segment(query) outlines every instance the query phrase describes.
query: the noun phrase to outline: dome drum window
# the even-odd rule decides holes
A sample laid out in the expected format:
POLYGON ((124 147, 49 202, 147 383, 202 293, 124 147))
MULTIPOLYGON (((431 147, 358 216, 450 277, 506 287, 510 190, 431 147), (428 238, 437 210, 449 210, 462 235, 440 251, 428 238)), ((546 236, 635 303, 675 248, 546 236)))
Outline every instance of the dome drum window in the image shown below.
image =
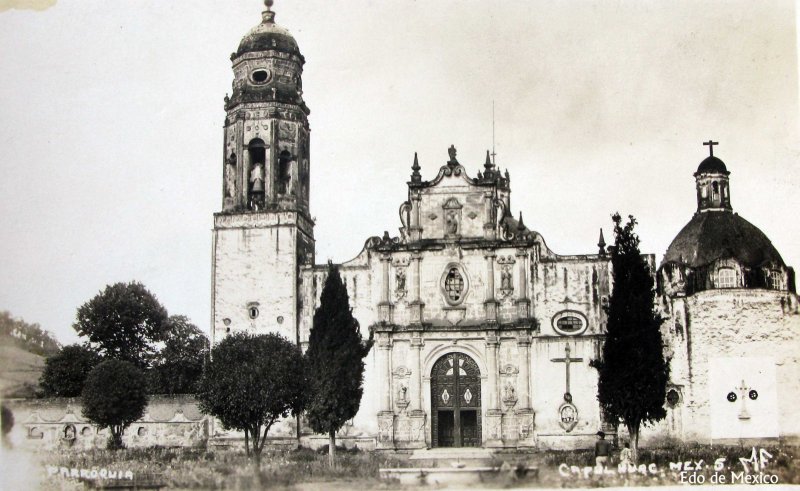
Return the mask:
POLYGON ((255 319, 259 316, 259 304, 254 302, 255 303, 249 303, 247 307, 249 318, 254 320, 255 319))
POLYGON ((734 288, 737 286, 736 281, 736 273, 734 269, 729 267, 718 268, 717 275, 717 288, 734 288))
POLYGON ((552 319, 552 326, 557 333, 564 336, 573 336, 581 334, 586 330, 588 323, 584 315, 576 311, 563 311, 556 314, 552 319))

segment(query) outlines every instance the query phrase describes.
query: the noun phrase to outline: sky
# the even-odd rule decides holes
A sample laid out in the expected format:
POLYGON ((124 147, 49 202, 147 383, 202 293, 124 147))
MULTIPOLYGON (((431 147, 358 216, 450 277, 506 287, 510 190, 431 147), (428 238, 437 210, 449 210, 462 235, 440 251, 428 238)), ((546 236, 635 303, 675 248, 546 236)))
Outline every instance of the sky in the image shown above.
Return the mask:
MULTIPOLYGON (((497 164, 511 173, 512 211, 543 236, 549 248, 560 254, 595 253, 600 227, 610 239, 612 212, 635 215, 643 252, 655 254, 657 262, 696 208, 693 172, 709 152, 702 141, 719 141, 714 153, 729 166, 733 209, 767 234, 788 264, 800 268, 798 129, 797 7, 791 1, 558 1, 348 0, 344 2, 275 0, 276 22, 292 31, 307 61, 303 77, 304 98, 311 110, 311 213, 316 220, 317 261, 345 261, 357 255, 367 238, 387 230, 396 235, 414 154, 418 151, 423 179, 432 179, 448 159, 447 147, 456 146, 459 160, 473 177, 483 164, 486 150, 495 147, 497 164)), ((254 0, 0 0, 0 272, 0 308, 52 332, 64 344, 78 341, 72 326, 77 308, 113 282, 137 280, 149 287, 171 314, 185 314, 204 331, 209 329, 213 213, 221 210, 223 97, 232 90, 231 56, 242 36, 259 22, 264 3, 254 0)))

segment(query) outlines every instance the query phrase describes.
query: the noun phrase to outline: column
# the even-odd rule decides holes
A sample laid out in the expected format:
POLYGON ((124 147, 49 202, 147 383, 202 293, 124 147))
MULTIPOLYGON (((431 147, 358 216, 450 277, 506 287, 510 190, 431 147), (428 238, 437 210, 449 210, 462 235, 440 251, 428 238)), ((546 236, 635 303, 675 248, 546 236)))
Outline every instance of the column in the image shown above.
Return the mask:
POLYGON ((420 296, 421 284, 421 271, 420 264, 423 256, 418 252, 413 252, 411 256, 413 263, 413 275, 414 279, 413 284, 413 299, 410 305, 411 309, 410 324, 415 325, 421 325, 423 320, 423 312, 424 304, 421 300, 420 296))
POLYGON ((386 334, 381 334, 378 340, 379 359, 380 383, 381 402, 380 407, 380 412, 392 412, 391 405, 391 385, 392 379, 390 357, 391 341, 386 334))
POLYGON ((534 427, 534 413, 531 407, 530 384, 531 384, 530 375, 530 352, 531 338, 527 332, 522 332, 518 339, 519 363, 520 369, 518 381, 518 408, 516 411, 516 423, 518 430, 518 439, 516 443, 517 447, 530 447, 535 446, 534 427))
POLYGON ((485 318, 488 323, 495 323, 497 320, 497 308, 498 302, 494 299, 495 286, 494 282, 495 278, 494 267, 494 263, 496 255, 492 249, 484 253, 484 255, 487 261, 487 267, 486 286, 484 306, 485 306, 485 318))
POLYGON ((518 396, 520 409, 530 409, 530 395, 529 391, 530 383, 530 351, 531 339, 527 334, 523 334, 518 339, 519 361, 519 369, 518 396))
POLYGON ((493 210, 494 193, 492 191, 484 193, 485 211, 484 212, 486 221, 484 224, 484 238, 488 240, 496 240, 496 229, 493 210))
POLYGON ((249 150, 247 146, 243 146, 243 154, 241 170, 242 180, 241 195, 243 198, 242 206, 246 208, 249 207, 250 195, 249 177, 251 165, 251 158, 249 150))
POLYGON ((379 303, 379 321, 383 323, 392 323, 392 305, 390 301, 389 274, 389 269, 391 258, 390 254, 382 254, 380 258, 382 272, 381 276, 382 280, 381 299, 379 303))
POLYGON ((519 280, 517 306, 517 316, 521 319, 525 319, 529 317, 529 308, 530 302, 527 296, 527 258, 528 254, 525 249, 519 248, 516 253, 517 262, 519 267, 518 274, 519 280))
POLYGON ((379 333, 377 342, 378 352, 379 385, 380 397, 380 410, 377 415, 378 424, 377 447, 387 449, 394 448, 395 444, 394 437, 394 412, 391 407, 392 376, 391 369, 391 339, 389 333, 379 333))
POLYGON ((496 331, 487 331, 486 344, 486 353, 488 377, 487 383, 488 393, 488 406, 485 419, 486 418, 484 442, 487 447, 503 447, 503 414, 500 408, 499 393, 499 376, 498 360, 499 338, 496 331))
POLYGON ((422 399, 421 386, 422 378, 421 355, 421 350, 423 346, 423 341, 421 337, 416 336, 411 338, 410 348, 411 346, 411 358, 410 365, 411 373, 409 382, 410 402, 410 407, 411 411, 422 411, 422 399))
POLYGON ((487 355, 488 385, 489 391, 488 410, 499 410, 499 389, 498 376, 499 370, 497 360, 497 354, 499 346, 499 339, 495 332, 491 332, 487 337, 486 343, 487 355))
POLYGON ((409 229, 411 241, 420 241, 422 229, 420 225, 420 206, 421 198, 418 192, 414 192, 411 197, 411 201, 412 207, 410 215, 411 223, 409 229))

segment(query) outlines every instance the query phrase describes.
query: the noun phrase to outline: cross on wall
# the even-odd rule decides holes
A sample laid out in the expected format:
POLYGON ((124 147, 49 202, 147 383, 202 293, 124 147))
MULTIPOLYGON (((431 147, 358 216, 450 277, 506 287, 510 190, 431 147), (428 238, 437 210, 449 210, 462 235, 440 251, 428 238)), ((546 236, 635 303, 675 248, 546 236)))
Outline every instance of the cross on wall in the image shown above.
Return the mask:
POLYGON ((570 390, 570 362, 582 362, 583 358, 570 358, 571 348, 568 342, 565 347, 565 357, 561 358, 554 358, 550 360, 553 362, 558 362, 565 363, 566 390, 564 394, 564 398, 567 402, 571 402, 572 397, 570 390))

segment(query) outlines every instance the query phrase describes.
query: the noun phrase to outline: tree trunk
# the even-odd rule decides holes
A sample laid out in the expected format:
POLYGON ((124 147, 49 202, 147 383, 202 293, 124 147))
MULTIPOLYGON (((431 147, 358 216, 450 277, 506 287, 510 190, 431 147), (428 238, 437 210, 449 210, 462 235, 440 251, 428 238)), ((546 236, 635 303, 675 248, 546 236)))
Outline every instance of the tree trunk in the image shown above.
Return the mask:
POLYGON ((630 435, 631 443, 630 441, 631 451, 631 459, 635 465, 638 461, 638 445, 640 425, 636 424, 634 425, 629 425, 628 428, 630 435))
POLYGON ((245 446, 246 456, 250 456, 249 437, 249 433, 248 429, 244 429, 244 436, 245 446))
POLYGON ((329 464, 330 468, 334 468, 335 464, 335 431, 329 431, 329 464))

